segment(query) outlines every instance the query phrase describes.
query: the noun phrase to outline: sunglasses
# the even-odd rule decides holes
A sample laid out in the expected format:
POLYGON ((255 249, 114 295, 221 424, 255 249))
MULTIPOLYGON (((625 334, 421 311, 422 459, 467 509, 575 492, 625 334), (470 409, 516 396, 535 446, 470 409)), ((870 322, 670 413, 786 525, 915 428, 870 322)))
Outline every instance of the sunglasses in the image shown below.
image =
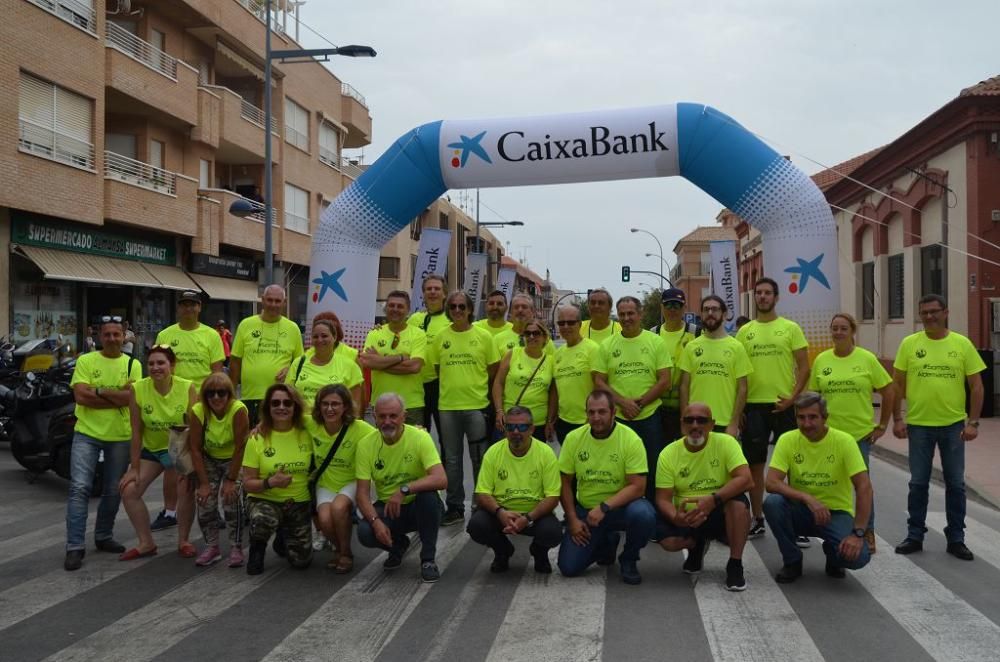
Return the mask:
POLYGON ((682 418, 682 422, 686 424, 695 424, 704 425, 708 423, 711 419, 707 417, 703 416, 686 416, 682 418))
POLYGON ((536 337, 540 336, 544 336, 544 332, 539 330, 533 331, 524 331, 522 335, 526 338, 536 337))
POLYGON ((506 423, 505 426, 506 431, 511 432, 517 431, 523 433, 527 432, 534 424, 528 423, 506 423))
POLYGON ((462 303, 458 303, 460 304, 449 304, 449 306, 448 306, 450 310, 459 310, 463 311, 467 309, 467 308, 466 304, 462 303))
POLYGON ((394 336, 392 342, 390 346, 391 349, 396 349, 398 346, 400 342, 400 337, 398 334, 394 334, 394 336))
POLYGON ((574 325, 579 323, 579 320, 561 320, 556 323, 558 327, 565 327, 574 325))
POLYGON ((159 344, 153 345, 151 349, 160 349, 165 350, 169 349, 172 350, 172 348, 170 344, 162 343, 164 344, 159 344))
POLYGON ((684 307, 683 303, 676 301, 671 301, 663 304, 665 308, 672 309, 680 309, 684 307))
POLYGON ((278 407, 291 408, 294 404, 291 399, 273 399, 268 403, 272 407, 278 407))
POLYGON ((105 315, 100 318, 101 323, 111 323, 109 322, 118 323, 122 323, 124 319, 120 316, 115 315, 113 316, 109 315, 105 315))
POLYGON ((204 391, 205 397, 210 399, 218 397, 219 398, 227 398, 230 396, 230 392, 226 389, 209 389, 204 391))

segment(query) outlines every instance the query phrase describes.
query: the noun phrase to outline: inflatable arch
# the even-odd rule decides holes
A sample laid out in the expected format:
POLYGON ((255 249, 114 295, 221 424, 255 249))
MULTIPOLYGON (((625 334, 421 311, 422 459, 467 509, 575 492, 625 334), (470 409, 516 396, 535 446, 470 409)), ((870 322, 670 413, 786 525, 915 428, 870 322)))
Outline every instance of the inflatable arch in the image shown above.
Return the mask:
POLYGON ((761 231, 769 275, 780 283, 780 313, 799 321, 813 349, 826 344, 829 319, 839 306, 836 225, 824 196, 808 176, 729 117, 704 104, 680 103, 636 109, 489 120, 436 121, 416 128, 400 138, 328 207, 313 239, 308 317, 332 308, 342 320, 347 341, 358 346, 363 340, 375 315, 379 249, 448 189, 529 185, 672 176, 680 174, 761 231))

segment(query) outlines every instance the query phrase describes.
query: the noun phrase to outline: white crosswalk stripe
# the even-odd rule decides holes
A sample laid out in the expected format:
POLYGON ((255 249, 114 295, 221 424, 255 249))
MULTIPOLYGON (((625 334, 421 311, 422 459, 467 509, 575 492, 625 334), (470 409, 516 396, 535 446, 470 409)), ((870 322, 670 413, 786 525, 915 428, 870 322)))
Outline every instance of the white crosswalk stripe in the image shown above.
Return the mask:
MULTIPOLYGON (((966 524, 966 543, 979 560, 984 561, 1000 569, 1000 533, 981 524, 975 520, 967 519, 966 524)), ((927 527, 943 532, 947 523, 945 513, 939 512, 932 512, 927 515, 927 527)))

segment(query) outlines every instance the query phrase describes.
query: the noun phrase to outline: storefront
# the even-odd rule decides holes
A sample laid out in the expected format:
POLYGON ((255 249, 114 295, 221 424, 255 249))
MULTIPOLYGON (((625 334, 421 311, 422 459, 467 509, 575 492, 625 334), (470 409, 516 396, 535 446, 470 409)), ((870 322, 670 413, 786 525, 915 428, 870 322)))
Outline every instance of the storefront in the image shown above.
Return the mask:
POLYGON ((202 322, 215 326, 219 320, 225 321, 231 332, 235 333, 240 320, 253 314, 259 298, 257 279, 257 264, 249 258, 227 254, 216 256, 197 253, 192 253, 189 265, 189 275, 209 297, 203 308, 202 322))

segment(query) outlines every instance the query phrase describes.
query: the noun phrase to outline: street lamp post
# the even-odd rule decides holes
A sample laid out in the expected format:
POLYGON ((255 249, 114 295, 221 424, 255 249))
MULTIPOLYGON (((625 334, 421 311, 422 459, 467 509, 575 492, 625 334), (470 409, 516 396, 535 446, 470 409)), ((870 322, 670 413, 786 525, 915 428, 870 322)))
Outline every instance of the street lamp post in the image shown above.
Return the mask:
MULTIPOLYGON (((659 239, 654 234, 647 230, 642 229, 633 227, 629 229, 631 233, 643 233, 648 235, 653 238, 656 242, 658 246, 659 250, 659 255, 661 262, 665 262, 663 255, 663 250, 662 245, 659 239)), ((663 320, 662 310, 661 311, 660 320, 662 325, 663 320)))
MULTIPOLYGON (((306 58, 293 60, 287 63, 313 61, 321 56, 325 62, 333 55, 349 57, 376 57, 376 51, 368 46, 351 45, 326 49, 296 49, 271 51, 272 0, 265 0, 264 112, 265 138, 264 206, 264 219, 265 285, 273 284, 273 249, 272 228, 273 224, 272 129, 272 59, 279 59, 284 63, 290 58, 306 58)), ((244 200, 236 200, 230 207, 230 213, 239 217, 245 217, 257 211, 255 207, 244 200)))
MULTIPOLYGON (((660 259, 662 265, 665 269, 667 274, 670 274, 671 268, 668 262, 661 256, 660 259)), ((657 254, 651 253, 645 253, 645 257, 659 257, 657 254)))

